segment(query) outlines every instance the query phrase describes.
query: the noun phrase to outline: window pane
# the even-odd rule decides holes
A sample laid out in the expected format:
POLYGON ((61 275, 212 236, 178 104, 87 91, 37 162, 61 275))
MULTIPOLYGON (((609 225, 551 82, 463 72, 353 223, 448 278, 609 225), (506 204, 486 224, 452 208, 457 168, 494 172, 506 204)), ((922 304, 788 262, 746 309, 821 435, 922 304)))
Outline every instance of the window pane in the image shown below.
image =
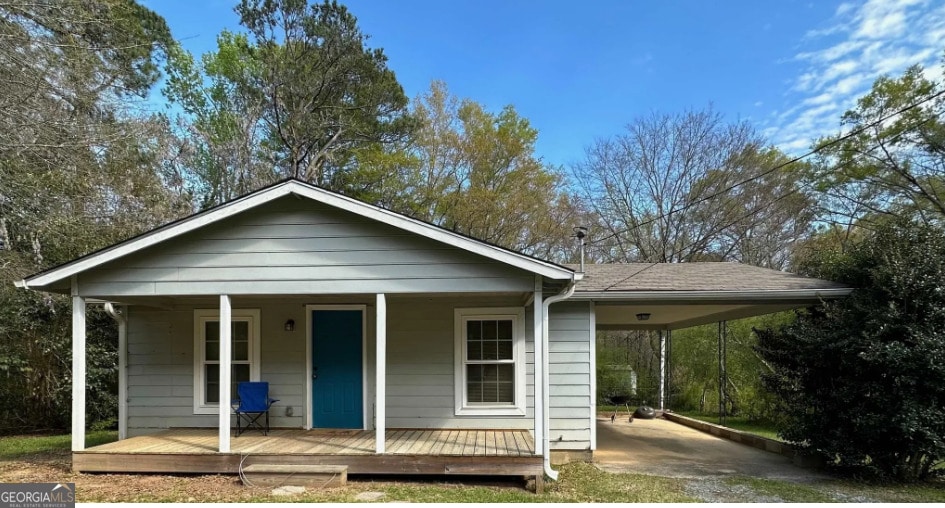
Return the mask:
POLYGON ((497 366, 497 380, 501 382, 506 382, 510 383, 514 382, 515 373, 514 364, 502 364, 497 366))
POLYGON ((469 341, 467 344, 467 360, 482 360, 482 342, 477 340, 475 341, 469 341))
POLYGON ((482 360, 496 360, 498 357, 497 341, 492 340, 488 341, 483 341, 482 346, 482 360))
POLYGON ((479 340, 482 338, 481 323, 480 321, 471 320, 467 322, 467 340, 479 340))
POLYGON ((498 390, 497 402, 513 403, 514 399, 514 385, 511 383, 505 383, 501 382, 497 384, 498 390))
POLYGON ((249 371, 250 371, 249 364, 232 364, 231 393, 231 399, 238 399, 238 394, 237 387, 239 382, 250 381, 249 371))
POLYGON ((481 383, 477 382, 467 382, 467 403, 480 403, 484 402, 482 395, 482 387, 481 383))
MULTIPOLYGON (((215 404, 219 402, 219 364, 207 364, 205 367, 205 404, 215 404)), ((237 398, 237 383, 250 380, 250 366, 247 362, 243 364, 233 364, 231 371, 231 398, 237 398)))
POLYGON ((249 333, 249 323, 246 321, 232 321, 232 337, 234 341, 248 341, 249 333))
POLYGON ((497 333, 498 321, 482 321, 483 333, 483 340, 497 340, 497 333))
POLYGON ((207 361, 219 361, 219 342, 213 341, 209 341, 206 343, 205 356, 207 361))
MULTIPOLYGON (((515 364, 484 363, 466 366, 466 401, 471 404, 489 405, 494 404, 514 404, 515 390, 515 364)), ((471 361, 514 360, 513 320, 507 319, 501 320, 467 320, 466 325, 466 360, 471 361)))
POLYGON ((511 341, 513 338, 513 328, 511 320, 503 320, 498 322, 498 339, 511 341))
POLYGON ((514 365, 510 364, 492 365, 486 364, 484 365, 467 365, 467 403, 514 404, 514 365))
POLYGON ((232 360, 237 361, 249 361, 248 348, 248 342, 244 341, 233 342, 232 360))
POLYGON ((219 403, 219 365, 215 364, 209 364, 205 366, 205 399, 206 404, 219 403))
POLYGON ((508 340, 500 340, 497 345, 498 349, 497 358, 504 360, 513 360, 513 345, 512 341, 508 340))
POLYGON ((239 382, 250 381, 250 364, 233 364, 232 367, 232 377, 231 381, 235 383, 239 382))
POLYGON ((206 321, 205 324, 205 339, 208 341, 219 341, 219 321, 206 321))
POLYGON ((484 382, 482 390, 483 396, 483 402, 497 402, 497 383, 493 382, 484 382))

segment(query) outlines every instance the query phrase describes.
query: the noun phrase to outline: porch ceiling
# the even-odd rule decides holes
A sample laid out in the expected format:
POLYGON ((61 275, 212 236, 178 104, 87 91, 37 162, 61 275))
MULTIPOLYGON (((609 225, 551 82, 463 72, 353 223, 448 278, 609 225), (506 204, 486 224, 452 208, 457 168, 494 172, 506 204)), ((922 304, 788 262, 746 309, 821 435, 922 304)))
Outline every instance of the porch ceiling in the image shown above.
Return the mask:
POLYGON ((693 303, 682 302, 674 304, 645 303, 621 304, 604 302, 595 305, 597 330, 670 330, 686 328, 700 325, 773 313, 803 306, 795 303, 748 304, 742 303, 727 304, 693 303), (637 318, 636 314, 649 314, 649 319, 642 321, 637 318))

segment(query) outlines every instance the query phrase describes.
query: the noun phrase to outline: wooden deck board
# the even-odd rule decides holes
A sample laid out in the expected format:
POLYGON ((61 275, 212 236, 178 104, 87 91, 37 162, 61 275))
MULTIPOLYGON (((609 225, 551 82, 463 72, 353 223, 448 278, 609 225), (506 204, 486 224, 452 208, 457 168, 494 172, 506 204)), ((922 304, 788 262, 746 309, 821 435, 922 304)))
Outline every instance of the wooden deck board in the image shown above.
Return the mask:
POLYGON ((460 454, 465 456, 468 455, 474 455, 475 451, 476 431, 465 431, 465 438, 463 441, 463 448, 460 454))
POLYGON ((428 454, 433 455, 440 455, 446 445, 449 438, 450 430, 440 430, 434 432, 434 437, 433 435, 434 442, 429 451, 428 450, 428 454))
POLYGON ((373 431, 349 431, 274 429, 267 436, 249 432, 231 439, 231 453, 217 453, 218 438, 216 428, 189 429, 168 429, 149 435, 131 438, 90 448, 73 454, 73 464, 76 471, 100 472, 235 473, 242 462, 266 464, 350 465, 352 472, 363 474, 540 474, 542 458, 534 456, 532 434, 526 430, 437 429, 392 429, 387 432, 387 454, 375 455, 375 435, 373 431))
POLYGON ((526 455, 530 454, 527 444, 522 438, 521 432, 512 432, 511 436, 515 443, 518 451, 517 454, 520 455, 526 455))
POLYGON ((511 443, 511 451, 506 440, 506 435, 509 433, 498 431, 500 432, 495 432, 496 450, 496 455, 501 456, 507 456, 511 454, 517 454, 517 449, 513 443, 511 443))
MULTIPOLYGON (((387 432, 387 454, 469 456, 521 456, 533 454, 531 432, 519 430, 449 429, 392 429, 387 432)), ((364 455, 374 454, 374 431, 335 431, 288 429, 275 429, 267 435, 247 432, 231 439, 231 453, 251 455, 265 454, 364 455)), ((135 437, 90 448, 85 453, 170 454, 217 454, 217 430, 212 428, 189 429, 168 429, 153 434, 135 437)))
POLYGON ((445 455, 462 455, 462 450, 463 442, 460 441, 460 436, 463 435, 461 431, 455 430, 451 430, 448 437, 447 443, 441 453, 445 455))

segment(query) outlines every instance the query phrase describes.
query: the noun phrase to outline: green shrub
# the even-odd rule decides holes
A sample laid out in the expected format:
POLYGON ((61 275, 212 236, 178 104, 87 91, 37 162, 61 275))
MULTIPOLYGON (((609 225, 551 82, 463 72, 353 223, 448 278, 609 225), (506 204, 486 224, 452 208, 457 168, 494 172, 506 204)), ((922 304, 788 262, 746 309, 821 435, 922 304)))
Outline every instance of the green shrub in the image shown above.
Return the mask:
POLYGON ((780 433, 787 441, 801 442, 836 466, 857 473, 869 472, 906 481, 927 478, 945 454, 945 233, 939 228, 900 220, 882 226, 845 253, 825 252, 811 259, 805 270, 811 275, 845 283, 857 288, 850 297, 828 302, 798 314, 798 320, 779 328, 760 330, 758 350, 775 371, 764 377, 765 386, 778 396, 783 419, 780 433))

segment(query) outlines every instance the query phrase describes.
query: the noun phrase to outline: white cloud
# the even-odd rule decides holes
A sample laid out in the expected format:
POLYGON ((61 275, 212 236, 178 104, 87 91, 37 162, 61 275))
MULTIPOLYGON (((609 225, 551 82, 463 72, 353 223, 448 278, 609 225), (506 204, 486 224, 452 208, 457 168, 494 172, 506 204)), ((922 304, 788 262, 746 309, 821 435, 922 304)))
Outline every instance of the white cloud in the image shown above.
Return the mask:
POLYGON ((849 12, 857 6, 851 2, 846 2, 840 4, 837 8, 835 14, 837 16, 841 16, 849 12))
POLYGON ((839 115, 855 105, 856 99, 866 93, 877 78, 883 75, 898 75, 911 65, 922 64, 930 78, 941 78, 942 72, 939 62, 945 47, 945 3, 940 0, 860 0, 842 3, 837 7, 832 18, 823 26, 807 32, 799 41, 804 49, 795 55, 792 63, 798 65, 797 74, 786 95, 790 107, 769 115, 763 129, 777 145, 788 151, 800 151, 809 147, 816 138, 839 132, 839 115))

